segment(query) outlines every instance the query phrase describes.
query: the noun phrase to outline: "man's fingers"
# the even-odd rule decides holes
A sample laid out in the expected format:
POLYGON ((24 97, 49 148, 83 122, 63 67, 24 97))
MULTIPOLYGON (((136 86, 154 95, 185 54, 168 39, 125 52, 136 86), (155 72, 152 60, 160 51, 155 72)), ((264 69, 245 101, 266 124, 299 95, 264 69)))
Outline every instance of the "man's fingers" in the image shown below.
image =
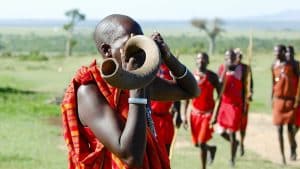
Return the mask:
POLYGON ((124 49, 122 47, 120 50, 121 57, 123 57, 125 54, 124 49))
POLYGON ((130 57, 126 67, 126 70, 132 70, 133 69, 133 65, 135 61, 135 58, 134 57, 130 57))
POLYGON ((161 41, 163 40, 159 32, 155 31, 151 36, 153 39, 161 41))

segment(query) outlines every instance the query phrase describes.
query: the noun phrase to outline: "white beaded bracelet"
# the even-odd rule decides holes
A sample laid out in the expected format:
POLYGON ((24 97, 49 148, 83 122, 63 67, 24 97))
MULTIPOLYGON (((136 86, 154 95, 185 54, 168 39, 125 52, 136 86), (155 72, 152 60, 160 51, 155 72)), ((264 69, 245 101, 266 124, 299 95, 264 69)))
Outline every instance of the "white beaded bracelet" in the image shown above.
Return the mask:
POLYGON ((174 75, 173 74, 170 70, 170 75, 175 79, 181 79, 183 78, 187 75, 188 71, 188 70, 185 66, 185 70, 184 74, 178 77, 174 75))
POLYGON ((142 104, 146 105, 147 103, 147 99, 145 98, 130 98, 132 97, 128 98, 128 103, 131 104, 142 104))

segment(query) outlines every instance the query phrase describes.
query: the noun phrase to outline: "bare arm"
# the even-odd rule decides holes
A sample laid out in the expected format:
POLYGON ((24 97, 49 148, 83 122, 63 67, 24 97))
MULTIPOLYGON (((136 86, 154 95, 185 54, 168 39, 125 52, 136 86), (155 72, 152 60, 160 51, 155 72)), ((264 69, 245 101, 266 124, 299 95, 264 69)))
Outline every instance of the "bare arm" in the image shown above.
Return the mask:
POLYGON ((170 52, 169 48, 162 38, 159 33, 153 33, 152 37, 158 45, 160 49, 162 54, 162 58, 164 62, 170 70, 174 76, 179 77, 183 75, 185 75, 185 76, 179 79, 174 79, 177 81, 174 83, 157 78, 150 85, 150 87, 151 99, 156 100, 177 100, 193 98, 198 96, 200 92, 195 79, 191 72, 182 64, 178 61, 176 57, 170 52))
POLYGON ((221 90, 221 82, 220 84, 218 75, 213 72, 210 72, 210 76, 208 76, 209 79, 212 84, 215 88, 217 92, 218 96, 219 97, 221 90))
MULTIPOLYGON (((77 93, 78 107, 79 117, 82 124, 89 127, 93 132, 97 138, 107 149, 113 153, 118 157, 124 162, 130 166, 141 166, 143 161, 146 143, 146 126, 145 105, 139 104, 129 104, 129 108, 128 117, 126 122, 122 122, 120 116, 111 108, 109 104, 104 97, 100 92, 95 84, 89 84, 80 86, 77 93)), ((144 89, 137 90, 130 90, 130 97, 137 97, 144 98, 144 89)))
POLYGON ((212 72, 211 71, 210 76, 208 76, 210 81, 215 88, 217 92, 217 96, 218 95, 216 99, 216 103, 214 109, 212 113, 211 125, 214 125, 216 123, 217 119, 220 106, 221 97, 222 93, 221 94, 222 90, 221 92, 222 85, 219 81, 219 79, 218 75, 212 72))
POLYGON ((183 118, 183 126, 186 130, 188 128, 189 120, 190 113, 191 109, 191 101, 189 100, 184 100, 183 103, 182 107, 183 106, 182 116, 183 118))

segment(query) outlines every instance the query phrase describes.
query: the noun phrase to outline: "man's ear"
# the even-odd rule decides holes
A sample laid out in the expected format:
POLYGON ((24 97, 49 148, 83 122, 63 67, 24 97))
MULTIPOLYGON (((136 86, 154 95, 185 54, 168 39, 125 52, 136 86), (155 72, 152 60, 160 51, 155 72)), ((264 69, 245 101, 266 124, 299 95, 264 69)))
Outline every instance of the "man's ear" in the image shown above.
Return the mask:
POLYGON ((101 44, 99 49, 105 58, 113 56, 112 55, 111 50, 111 46, 109 44, 103 43, 101 44))

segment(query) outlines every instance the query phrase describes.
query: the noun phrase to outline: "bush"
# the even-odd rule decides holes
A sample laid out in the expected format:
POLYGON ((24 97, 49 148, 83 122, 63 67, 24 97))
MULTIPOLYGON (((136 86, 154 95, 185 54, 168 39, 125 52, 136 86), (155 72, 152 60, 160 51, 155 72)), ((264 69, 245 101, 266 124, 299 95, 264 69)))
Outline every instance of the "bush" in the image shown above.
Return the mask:
POLYGON ((28 61, 47 61, 48 59, 48 57, 44 55, 40 54, 40 52, 38 51, 31 51, 30 53, 26 55, 21 55, 17 57, 21 60, 28 61))
POLYGON ((1 57, 5 58, 5 57, 9 58, 10 57, 14 57, 14 56, 11 51, 5 51, 1 53, 1 57))
MULTIPOLYGON (((39 51, 43 53, 59 53, 63 54, 65 50, 65 45, 66 39, 64 35, 45 35, 45 36, 34 34, 27 34, 23 35, 13 34, 8 34, 0 36, 0 40, 5 44, 5 51, 12 51, 14 55, 14 53, 25 53, 31 51, 39 51)), ((206 36, 196 35, 183 34, 179 35, 175 34, 171 35, 164 36, 164 38, 170 47, 173 52, 179 54, 194 54, 200 51, 208 51, 208 40, 206 36)), ((291 38, 282 36, 278 37, 272 37, 256 36, 253 40, 253 50, 258 53, 262 53, 269 52, 273 50, 273 46, 279 43, 294 45, 295 47, 300 46, 300 40, 295 38, 291 38)), ((230 48, 234 48, 238 47, 245 51, 248 45, 249 41, 248 36, 240 35, 242 36, 221 36, 217 37, 216 42, 216 49, 215 54, 224 54, 225 51, 230 48)), ((74 39, 79 43, 74 47, 73 52, 74 54, 87 55, 93 55, 98 53, 91 35, 93 33, 78 33, 74 35, 74 39)), ((48 58, 42 55, 38 52, 29 52, 32 53, 21 57, 26 60, 47 60, 48 58)), ((4 54, 5 52, 0 56, 12 56, 11 53, 4 54)))

